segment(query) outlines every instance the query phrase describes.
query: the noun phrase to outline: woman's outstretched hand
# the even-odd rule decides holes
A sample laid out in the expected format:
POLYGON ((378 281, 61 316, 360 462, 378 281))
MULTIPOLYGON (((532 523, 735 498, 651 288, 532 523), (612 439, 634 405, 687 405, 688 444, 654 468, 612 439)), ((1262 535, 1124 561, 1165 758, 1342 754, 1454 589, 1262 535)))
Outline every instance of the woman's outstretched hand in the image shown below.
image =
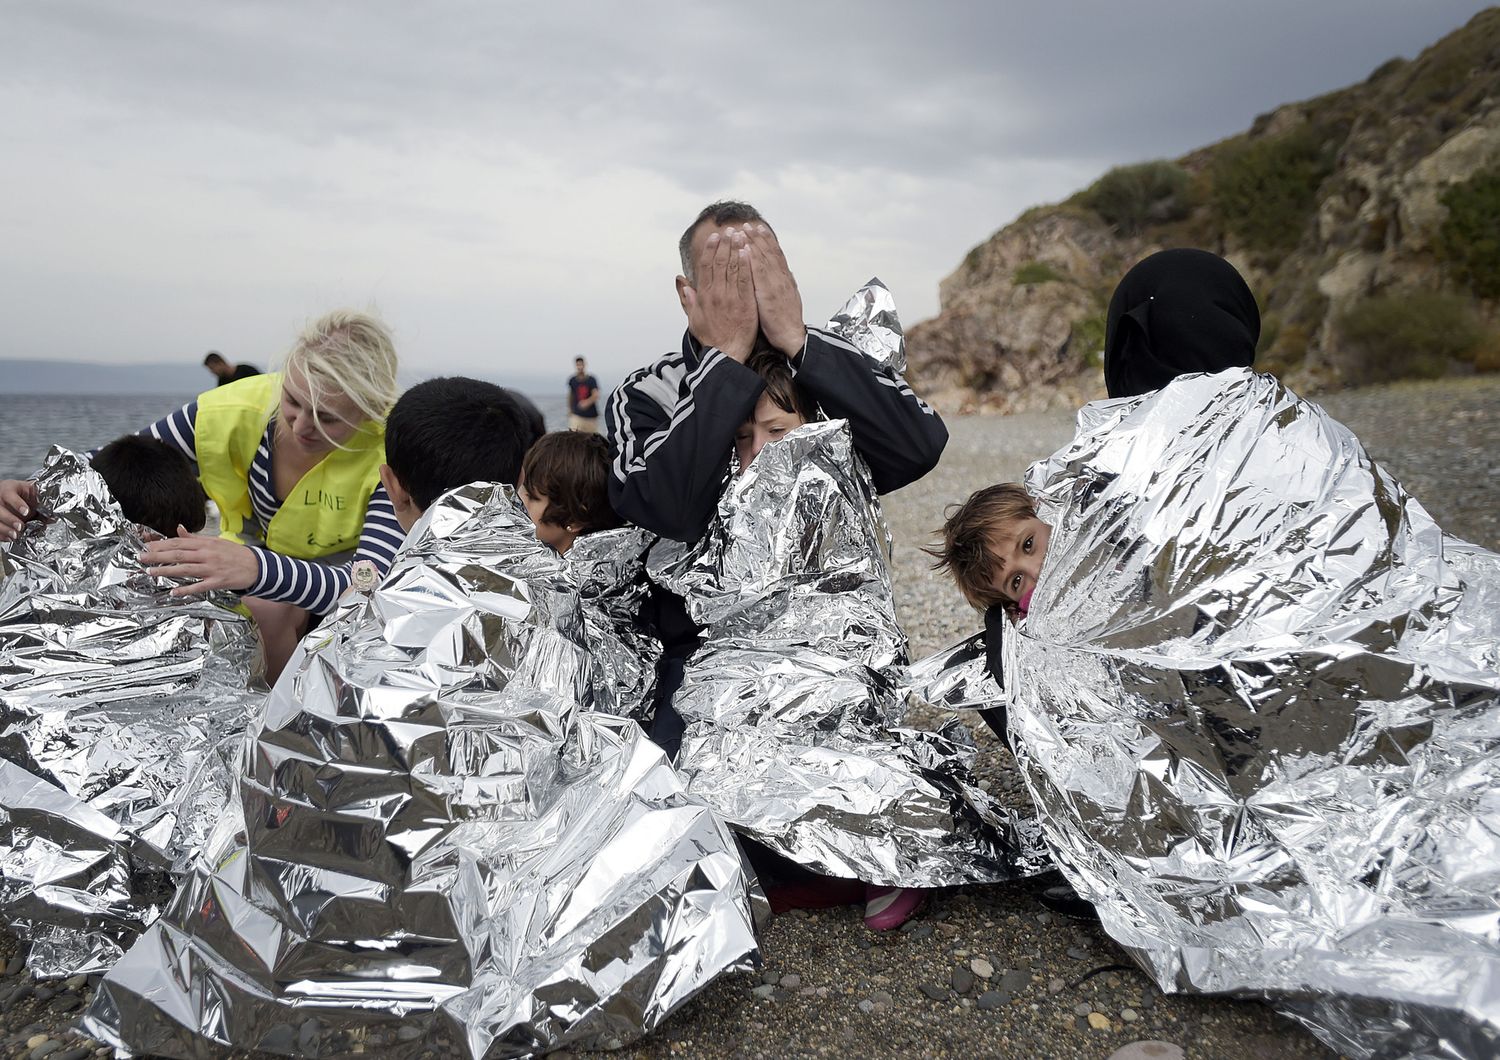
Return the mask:
POLYGON ((251 547, 220 537, 207 535, 195 535, 179 525, 178 536, 150 542, 139 556, 151 576, 194 579, 192 584, 175 587, 170 593, 175 597, 216 590, 245 590, 252 586, 259 575, 259 566, 251 547))
POLYGON ((27 480, 0 479, 0 541, 14 541, 19 535, 26 519, 37 517, 38 498, 35 483, 27 480))

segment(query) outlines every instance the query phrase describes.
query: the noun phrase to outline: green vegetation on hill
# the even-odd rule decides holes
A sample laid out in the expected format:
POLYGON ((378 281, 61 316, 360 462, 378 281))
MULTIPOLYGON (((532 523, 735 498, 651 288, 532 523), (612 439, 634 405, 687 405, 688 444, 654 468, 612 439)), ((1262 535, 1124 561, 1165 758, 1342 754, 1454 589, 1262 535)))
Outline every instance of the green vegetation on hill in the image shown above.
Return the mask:
POLYGON ((1333 173, 1339 139, 1335 132, 1306 123, 1278 136, 1252 140, 1244 139, 1225 144, 1212 161, 1210 201, 1218 224, 1233 238, 1255 252, 1277 256, 1290 251, 1300 242, 1316 212, 1319 186, 1333 173))
POLYGON ((1029 285, 1063 280, 1067 278, 1046 263, 1033 261, 1024 263, 1016 269, 1012 282, 1016 285, 1029 285))
POLYGON ((1449 213, 1440 230, 1436 246, 1440 256, 1451 266, 1456 278, 1467 286, 1480 298, 1493 299, 1500 298, 1500 169, 1491 168, 1449 188, 1441 199, 1449 213))
POLYGON ((1383 382, 1399 378, 1438 378, 1448 373, 1454 361, 1472 362, 1487 335, 1469 299, 1457 295, 1428 291, 1410 291, 1381 295, 1359 301, 1341 313, 1339 324, 1352 358, 1348 367, 1363 382, 1383 382))
POLYGON ((1190 176, 1178 164, 1169 161, 1158 160, 1113 168, 1072 201, 1094 212, 1120 235, 1136 235, 1151 225, 1163 224, 1186 217, 1192 207, 1190 199, 1190 176))

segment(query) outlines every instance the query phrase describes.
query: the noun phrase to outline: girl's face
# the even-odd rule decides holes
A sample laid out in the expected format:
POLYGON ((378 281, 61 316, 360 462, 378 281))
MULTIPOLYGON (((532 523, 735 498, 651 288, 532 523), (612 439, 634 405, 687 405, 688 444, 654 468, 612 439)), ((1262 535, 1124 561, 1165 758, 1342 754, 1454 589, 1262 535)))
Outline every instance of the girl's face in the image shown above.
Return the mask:
POLYGON ((742 470, 750 465, 766 443, 780 438, 790 431, 806 422, 799 414, 781 409, 768 394, 762 393, 750 418, 741 425, 735 436, 735 450, 739 465, 742 470))
POLYGON ((989 539, 988 546, 993 571, 991 585, 1001 596, 1015 604, 1023 615, 1027 613, 1031 597, 1045 557, 1050 536, 1050 527, 1034 517, 1006 526, 989 539))
POLYGON ((526 481, 523 473, 518 484, 518 493, 536 529, 538 539, 561 554, 566 554, 577 536, 577 527, 572 528, 548 521, 543 518, 551 500, 545 495, 534 493, 527 488, 526 481))
POLYGON ((287 437, 297 449, 308 455, 326 454, 349 439, 358 431, 364 417, 352 400, 345 394, 325 396, 315 416, 312 411, 308 383, 300 368, 294 365, 289 367, 283 376, 279 417, 287 437))

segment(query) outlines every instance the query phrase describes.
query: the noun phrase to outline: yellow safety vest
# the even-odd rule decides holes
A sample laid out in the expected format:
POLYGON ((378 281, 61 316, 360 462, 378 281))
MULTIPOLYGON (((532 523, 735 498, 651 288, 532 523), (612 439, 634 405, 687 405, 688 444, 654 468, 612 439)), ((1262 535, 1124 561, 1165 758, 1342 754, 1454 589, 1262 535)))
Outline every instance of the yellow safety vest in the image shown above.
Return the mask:
POLYGON ((261 535, 251 501, 248 482, 249 468, 272 415, 279 404, 281 373, 266 373, 221 386, 199 395, 195 429, 195 445, 201 484, 221 512, 220 536, 256 543, 263 542, 270 550, 292 558, 329 560, 355 551, 364 525, 368 501, 379 482, 379 467, 384 461, 384 423, 366 423, 339 449, 334 449, 299 480, 261 535))

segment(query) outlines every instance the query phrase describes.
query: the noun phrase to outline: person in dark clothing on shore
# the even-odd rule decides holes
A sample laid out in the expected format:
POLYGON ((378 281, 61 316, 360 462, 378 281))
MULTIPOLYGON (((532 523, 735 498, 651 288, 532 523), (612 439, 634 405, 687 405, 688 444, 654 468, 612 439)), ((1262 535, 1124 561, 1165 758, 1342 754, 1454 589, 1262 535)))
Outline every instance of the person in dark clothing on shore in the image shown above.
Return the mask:
POLYGON ((599 401, 599 385, 596 377, 588 373, 585 358, 575 357, 575 374, 568 379, 569 411, 569 430, 591 433, 598 433, 599 401))
POLYGON ((254 366, 247 363, 236 364, 229 362, 217 351, 209 351, 204 358, 204 364, 218 379, 218 386, 260 374, 260 370, 254 366))
MULTIPOLYGON (((848 420, 854 444, 868 465, 878 492, 891 492, 920 478, 938 464, 948 433, 939 416, 896 373, 878 366, 844 339, 805 324, 800 294, 776 235, 753 205, 727 200, 705 207, 681 237, 679 250, 683 273, 676 278, 677 296, 689 323, 680 349, 629 375, 613 393, 606 409, 606 432, 613 451, 609 500, 620 516, 666 538, 691 543, 702 535, 714 511, 734 458, 736 435, 752 418, 767 383, 745 363, 757 352, 773 351, 786 358, 797 384, 828 417, 848 420)), ((671 703, 683 679, 685 659, 698 647, 700 633, 679 598, 657 588, 646 607, 664 646, 649 734, 671 756, 676 756, 684 726, 671 703)))

